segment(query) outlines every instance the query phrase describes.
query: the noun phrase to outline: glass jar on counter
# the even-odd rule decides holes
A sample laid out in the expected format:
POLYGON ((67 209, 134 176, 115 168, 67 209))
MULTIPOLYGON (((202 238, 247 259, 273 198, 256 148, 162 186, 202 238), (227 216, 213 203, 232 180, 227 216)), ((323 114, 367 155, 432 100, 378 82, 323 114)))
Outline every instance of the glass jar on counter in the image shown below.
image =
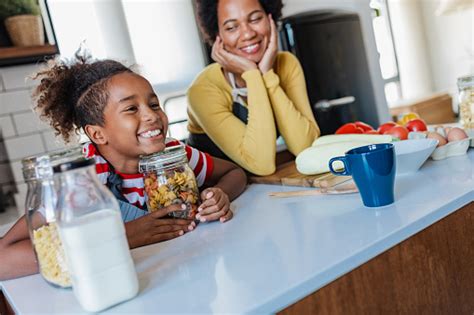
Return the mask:
POLYGON ((185 148, 183 145, 180 145, 166 148, 161 152, 146 156, 142 156, 139 163, 139 171, 144 174, 144 181, 148 210, 152 212, 172 204, 183 203, 186 205, 186 209, 181 211, 174 211, 170 215, 176 218, 194 219, 197 213, 197 209, 200 203, 199 192, 196 180, 194 173, 188 164, 185 148))
POLYGON ((97 178, 94 159, 82 158, 62 163, 53 167, 55 178, 59 184, 58 199, 56 207, 58 216, 58 229, 61 238, 68 267, 71 273, 73 292, 82 307, 89 312, 97 312, 134 297, 138 292, 138 281, 118 203, 114 196, 97 178))
POLYGON ((466 131, 474 130, 474 75, 467 76, 458 78, 457 82, 459 93, 459 112, 461 123, 466 131))
POLYGON ((69 272, 66 263, 62 244, 57 229, 57 218, 55 210, 57 199, 57 188, 53 179, 53 166, 69 159, 74 159, 82 156, 82 147, 72 148, 53 152, 49 154, 45 154, 29 157, 22 160, 22 166, 23 176, 27 186, 27 194, 25 202, 26 218, 28 225, 30 237, 38 263, 40 273, 46 281, 56 287, 61 287, 66 288, 71 286, 71 281, 69 272))

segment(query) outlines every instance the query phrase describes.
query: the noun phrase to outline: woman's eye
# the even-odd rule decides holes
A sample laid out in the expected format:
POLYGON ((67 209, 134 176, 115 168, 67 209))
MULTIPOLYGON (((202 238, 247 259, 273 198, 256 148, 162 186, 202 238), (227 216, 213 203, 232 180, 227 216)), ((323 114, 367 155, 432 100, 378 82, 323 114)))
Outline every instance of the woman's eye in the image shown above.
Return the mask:
POLYGON ((259 17, 255 17, 250 20, 251 23, 256 23, 262 20, 262 18, 260 15, 259 17))
POLYGON ((155 110, 159 110, 161 109, 160 104, 156 103, 155 104, 151 104, 150 107, 155 110))
POLYGON ((237 28, 237 26, 230 26, 226 28, 226 31, 235 31, 237 28))

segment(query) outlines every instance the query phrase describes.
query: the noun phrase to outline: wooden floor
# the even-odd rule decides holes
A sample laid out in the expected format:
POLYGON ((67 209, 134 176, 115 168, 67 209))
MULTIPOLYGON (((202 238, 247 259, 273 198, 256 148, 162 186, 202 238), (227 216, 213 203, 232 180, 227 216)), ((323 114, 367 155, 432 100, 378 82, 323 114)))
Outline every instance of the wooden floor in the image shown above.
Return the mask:
POLYGON ((298 302, 281 311, 280 315, 305 314, 384 314, 425 314, 474 315, 474 202, 471 203, 345 275, 298 302))

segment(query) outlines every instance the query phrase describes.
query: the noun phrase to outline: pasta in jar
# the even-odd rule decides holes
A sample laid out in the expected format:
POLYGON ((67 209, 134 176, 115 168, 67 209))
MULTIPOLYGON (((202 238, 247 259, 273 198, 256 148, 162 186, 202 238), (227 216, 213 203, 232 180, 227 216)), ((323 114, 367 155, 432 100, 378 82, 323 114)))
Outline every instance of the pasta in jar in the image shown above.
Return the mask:
POLYGON ((57 228, 56 223, 52 222, 51 223, 44 225, 33 231, 33 244, 36 253, 41 274, 50 283, 63 287, 71 287, 71 280, 67 266, 62 245, 57 228))
POLYGON ((187 163, 185 151, 183 146, 178 146, 169 148, 163 152, 142 158, 140 161, 140 170, 144 175, 144 181, 148 210, 152 212, 167 206, 178 203, 183 203, 187 206, 185 210, 172 212, 170 216, 181 218, 194 219, 200 202, 198 189, 196 180, 193 172, 187 163))

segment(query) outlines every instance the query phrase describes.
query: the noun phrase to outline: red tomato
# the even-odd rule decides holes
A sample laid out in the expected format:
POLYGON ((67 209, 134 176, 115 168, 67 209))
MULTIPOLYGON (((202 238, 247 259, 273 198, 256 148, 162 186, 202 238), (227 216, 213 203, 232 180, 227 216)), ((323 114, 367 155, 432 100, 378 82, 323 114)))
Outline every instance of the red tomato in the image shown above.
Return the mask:
POLYGON ((408 139, 408 129, 402 126, 395 126, 389 130, 384 132, 384 134, 388 134, 394 137, 396 137, 400 139, 400 140, 404 140, 408 139))
POLYGON ((360 121, 355 121, 354 124, 358 127, 363 129, 364 133, 367 131, 374 130, 374 128, 368 124, 360 121))
POLYGON ((383 134, 387 131, 396 126, 398 125, 394 122, 388 122, 379 126, 379 129, 378 127, 377 131, 379 134, 383 134))
POLYGON ((375 130, 368 130, 363 133, 365 134, 380 134, 375 130))
POLYGON ((354 123, 346 123, 336 130, 335 134, 359 134, 363 133, 363 129, 359 127, 354 123))
POLYGON ((413 119, 406 123, 405 126, 409 131, 418 132, 423 131, 427 131, 427 126, 425 122, 421 119, 413 119))

